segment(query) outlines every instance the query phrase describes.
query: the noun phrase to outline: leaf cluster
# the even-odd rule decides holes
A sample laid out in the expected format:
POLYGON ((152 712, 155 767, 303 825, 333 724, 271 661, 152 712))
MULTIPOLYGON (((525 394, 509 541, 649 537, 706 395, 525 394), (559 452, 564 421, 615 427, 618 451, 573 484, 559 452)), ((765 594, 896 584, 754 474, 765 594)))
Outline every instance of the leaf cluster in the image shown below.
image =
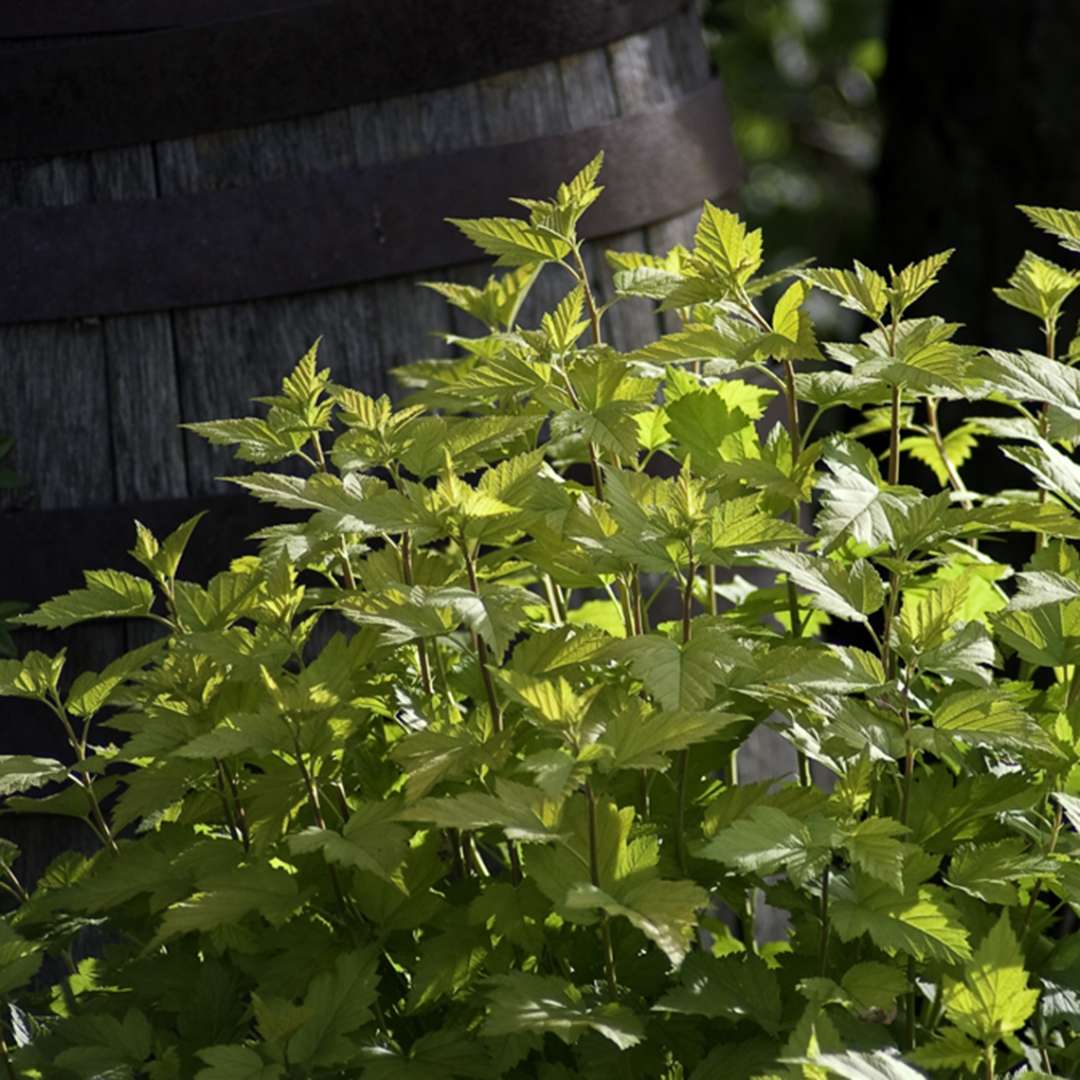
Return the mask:
MULTIPOLYGON (((22 881, 17 847, 0 846, 0 883, 12 902, 0 925, 0 992, 7 1003, 0 1057, 12 1077, 236 1080, 493 1078, 555 1080, 607 1071, 630 1077, 907 1078, 1030 1070, 1070 1077, 1080 1066, 1080 950, 1059 931, 1080 905, 1080 467, 1080 381, 1053 336, 1074 275, 1027 255, 1000 296, 1036 317, 1046 349, 1010 355, 958 343, 956 324, 911 312, 946 269, 947 251, 901 269, 797 268, 776 282, 761 276, 763 238, 729 211, 706 205, 692 246, 663 255, 610 253, 619 302, 642 299, 678 316, 679 328, 630 353, 610 347, 576 227, 599 193, 599 157, 548 200, 519 200, 527 215, 456 223, 507 271, 482 287, 432 283, 479 324, 474 338, 450 338, 453 355, 402 369, 402 402, 334 384, 313 346, 256 416, 190 425, 256 468, 232 479, 256 499, 303 515, 259 533, 260 548, 205 583, 183 577, 183 555, 198 518, 161 539, 136 523, 131 566, 87 571, 84 585, 18 618, 46 630, 108 619, 144 619, 161 635, 97 671, 70 675, 63 650, 0 662, 0 694, 35 701, 69 741, 66 758, 0 757, 5 813, 64 816, 97 838, 92 854, 63 853, 36 882, 22 881), (980 493, 963 482, 963 465, 978 439, 992 439, 1032 474, 1033 491, 980 493), (739 747, 762 724, 795 748, 799 774, 777 783, 739 783, 739 747), (857 344, 820 344, 806 306, 811 289, 829 291, 868 322, 857 344), (520 324, 521 303, 542 271, 566 275, 565 297, 533 327, 520 324), (955 398, 995 403, 998 414, 943 431, 938 404, 955 398), (863 414, 851 434, 816 438, 818 418, 841 405, 863 414), (762 901, 786 913, 784 938, 764 941, 755 924, 762 901), (1022 566, 999 560, 1000 540, 1020 534, 1032 551, 1022 566), (938 489, 904 483, 911 458, 930 465, 938 489), (76 962, 77 935, 99 927, 107 944, 76 962), (884 464, 866 440, 889 435, 884 464)), ((1073 246, 1079 233, 1068 211, 1028 211, 1073 246)))

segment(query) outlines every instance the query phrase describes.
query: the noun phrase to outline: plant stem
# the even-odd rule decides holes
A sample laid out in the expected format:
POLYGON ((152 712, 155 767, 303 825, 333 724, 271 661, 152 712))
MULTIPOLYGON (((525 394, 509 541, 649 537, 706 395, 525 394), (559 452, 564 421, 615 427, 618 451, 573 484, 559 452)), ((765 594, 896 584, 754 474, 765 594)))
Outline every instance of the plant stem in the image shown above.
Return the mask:
MULTIPOLYGON (((489 655, 486 643, 480 635, 474 631, 472 636, 477 655, 479 666, 492 720, 492 729, 495 734, 500 734, 503 730, 503 722, 492 676, 488 666, 489 655)), ((471 591, 478 597, 480 596, 479 584, 473 559, 466 540, 462 537, 457 540, 463 555, 471 591)))
MULTIPOLYGON (((430 704, 434 693, 426 643, 422 638, 418 638, 416 647, 422 688, 430 704)), ((412 560, 411 534, 407 531, 402 534, 402 539, 400 555, 403 581, 410 589, 414 584, 414 578, 412 560)), ((351 587, 355 588, 355 583, 351 587)))
POLYGON ((955 492, 961 496, 961 505, 966 509, 971 509, 972 505, 967 489, 949 456, 940 429, 938 417, 938 402, 936 398, 926 398, 926 403, 928 418, 928 425, 932 439, 944 466, 949 483, 955 492))
POLYGON ((906 998, 905 1035, 906 1049, 910 1051, 916 1048, 916 997, 917 991, 916 982, 915 963, 913 958, 909 958, 907 966, 907 978, 909 989, 906 998))
POLYGON ((572 250, 577 269, 577 277, 582 287, 586 305, 589 315, 593 344, 598 345, 602 344, 600 321, 600 314, 596 304, 579 246, 575 246, 572 250))
POLYGON ((913 668, 909 665, 905 671, 905 677, 902 694, 902 710, 904 725, 905 753, 905 761, 900 818, 901 823, 906 826, 909 812, 914 770, 914 747, 912 737, 912 728, 910 712, 910 686, 913 675, 913 668))
MULTIPOLYGON (((591 783, 586 782, 584 791, 587 801, 589 849, 589 862, 590 880, 595 888, 600 889, 599 850, 596 799, 591 783)), ((605 971, 611 996, 617 996, 618 986, 608 915, 604 912, 601 916, 601 936, 605 960, 605 971)))
POLYGON ((53 690, 48 698, 42 700, 60 720, 70 744, 76 756, 78 766, 82 766, 83 781, 80 785, 86 794, 89 809, 94 822, 94 830, 114 855, 119 853, 118 846, 104 817, 98 800, 93 788, 93 777, 85 765, 88 756, 86 734, 81 739, 77 737, 58 695, 53 690))
POLYGON ((564 624, 565 620, 555 592, 555 585, 553 580, 549 574, 545 573, 542 577, 552 621, 556 626, 560 626, 564 624))
POLYGON ((246 816, 246 811, 240 798, 238 786, 232 772, 226 763, 219 760, 219 764, 230 792, 236 818, 245 852, 250 851, 250 832, 246 816))
MULTIPOLYGON (((1043 884, 1043 878, 1039 877, 1033 884, 1030 898, 1025 911, 1020 933, 1020 939, 1023 943, 1029 932, 1037 900, 1043 884)), ((1046 852, 1048 856, 1054 853, 1058 839, 1064 820, 1062 807, 1059 803, 1055 808, 1055 815, 1049 843, 1046 852)))
POLYGON ((830 867, 826 866, 822 873, 821 895, 820 902, 820 915, 821 925, 819 943, 819 973, 823 978, 826 974, 829 937, 828 906, 829 902, 830 867))
POLYGON ((888 477, 888 483, 892 486, 899 485, 900 465, 900 439, 901 391, 899 386, 893 386, 891 396, 890 435, 890 443, 888 477))
POLYGON ((0 1059, 3 1063, 5 1072, 5 1080, 19 1080, 18 1075, 11 1060, 9 1048, 5 1036, 0 1033, 0 1059))
MULTIPOLYGON (((675 838, 676 856, 681 873, 685 876, 687 872, 687 856, 685 834, 685 812, 689 778, 689 747, 679 751, 677 758, 677 804, 675 820, 675 838)), ((692 623, 693 585, 696 568, 692 552, 692 540, 687 540, 687 564, 682 606, 682 643, 684 647, 690 642, 692 633, 692 623)))
POLYGON ((215 758, 214 762, 217 776, 218 791, 228 826, 230 835, 235 842, 242 843, 242 838, 233 810, 230 798, 226 788, 223 765, 220 759, 215 758))

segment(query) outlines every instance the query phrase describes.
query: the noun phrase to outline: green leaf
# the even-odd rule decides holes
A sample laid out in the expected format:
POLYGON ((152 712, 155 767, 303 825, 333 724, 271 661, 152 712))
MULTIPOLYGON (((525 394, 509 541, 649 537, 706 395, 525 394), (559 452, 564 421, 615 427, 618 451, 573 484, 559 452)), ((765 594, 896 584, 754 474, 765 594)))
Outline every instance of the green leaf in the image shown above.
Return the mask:
POLYGON ((896 839, 910 831, 899 822, 889 818, 872 817, 858 822, 845 837, 844 843, 853 862, 867 874, 891 886, 898 891, 903 891, 904 884, 903 873, 905 858, 911 846, 896 839))
POLYGON ((1056 322, 1064 301, 1080 283, 1080 279, 1057 265, 1027 250, 1010 277, 1007 288, 994 288, 994 294, 1004 302, 1049 323, 1056 322))
POLYGON ((908 1053, 908 1057, 915 1064, 931 1070, 964 1069, 973 1072, 986 1061, 983 1050, 955 1027, 945 1027, 941 1033, 928 1042, 921 1044, 908 1053))
POLYGON ((870 1052, 849 1051, 842 1054, 817 1054, 803 1060, 808 1064, 818 1066, 847 1080, 925 1080, 924 1076, 898 1058, 885 1051, 878 1050, 870 1052))
POLYGON ((65 663, 66 651, 62 649, 52 657, 38 651, 30 651, 20 660, 0 660, 0 694, 31 700, 39 700, 59 691, 59 679, 65 663))
POLYGON ((1026 843, 1020 838, 1010 838, 990 843, 960 845, 952 855, 946 880, 950 886, 987 903, 1011 906, 1020 902, 1016 883, 1042 875, 1052 875, 1056 865, 1053 861, 1035 853, 1026 853, 1026 843))
POLYGON ((833 828, 821 819, 799 820, 774 807, 754 806, 745 817, 719 832, 696 851, 698 857, 719 861, 742 872, 752 872, 763 876, 784 869, 796 884, 803 884, 818 876, 831 857, 831 848, 836 837, 833 828))
POLYGON ((744 724, 747 718, 720 711, 664 711, 647 714, 633 704, 613 715, 607 723, 599 744, 609 750, 610 756, 601 763, 604 770, 663 768, 667 765, 667 754, 713 739, 734 726, 744 724))
POLYGON ((635 637, 610 645, 604 654, 614 659, 629 661, 634 675, 643 682, 645 688, 666 711, 687 710, 693 712, 706 709, 712 703, 713 689, 723 673, 717 663, 717 639, 710 635, 702 635, 683 645, 654 633, 635 637))
POLYGON ((1035 226, 1056 237, 1063 247, 1071 251, 1080 252, 1080 211, 1020 205, 1018 207, 1035 226))
POLYGON ((865 1009, 877 1009, 887 1013, 895 1004, 896 1000, 908 991, 908 982, 903 970, 877 962, 871 961, 855 964, 845 972, 841 979, 842 987, 858 1005, 865 1009))
POLYGON ((521 1033, 551 1032, 568 1044, 574 1044, 587 1031, 596 1031, 623 1050, 639 1044, 645 1033, 641 1022, 627 1007, 613 1003, 589 1003, 577 987, 558 978, 519 973, 492 977, 487 1018, 483 1030, 490 1037, 510 1036, 521 1033))
POLYGON ((308 828, 289 837, 289 848, 295 855, 320 850, 329 863, 368 871, 387 881, 392 881, 396 871, 404 861, 408 850, 409 833, 404 827, 392 823, 401 808, 392 801, 388 800, 381 803, 369 803, 354 808, 341 832, 315 827, 308 828))
POLYGON ((689 949, 697 926, 699 912, 707 906, 709 898, 707 891, 690 881, 671 881, 656 878, 633 884, 621 891, 617 900, 592 884, 579 885, 569 893, 565 906, 569 909, 600 909, 610 915, 624 917, 662 950, 674 967, 681 964, 689 949))
POLYGON ((907 266, 898 273, 890 271, 891 284, 888 293, 895 320, 897 318, 936 283, 938 275, 951 258, 955 249, 948 249, 907 266))
POLYGON ((547 797, 543 791, 500 778, 496 785, 496 795, 490 795, 483 792, 469 792, 451 797, 422 799, 397 814, 401 820, 431 822, 443 828, 473 830, 489 827, 501 827, 509 838, 525 842, 548 842, 558 837, 557 825, 559 804, 547 797))
POLYGON ((303 1003, 310 1016, 290 1039, 288 1045, 289 1061, 310 1069, 334 1065, 351 1060, 356 1051, 355 1044, 347 1037, 371 1019, 371 1006, 376 1000, 377 975, 376 966, 377 955, 373 951, 363 952, 347 952, 337 957, 333 971, 321 972, 311 980, 303 1003))
POLYGON ((733 289, 745 284, 762 265, 762 238, 760 229, 749 231, 738 215, 728 210, 721 209, 706 201, 694 238, 693 261, 695 266, 707 275, 714 276, 733 289))
POLYGON ((949 1020, 965 1033, 985 1045, 991 1045, 999 1039, 1020 1029, 1034 1012, 1040 991, 1028 988, 1028 975, 1024 968, 1024 957, 1010 925, 1007 912, 1002 912, 997 922, 983 940, 974 956, 965 966, 963 982, 946 977, 943 989, 944 1011, 949 1020))
POLYGON ((905 952, 919 960, 933 959, 949 962, 968 959, 971 955, 966 932, 955 909, 945 900, 942 891, 931 886, 923 886, 908 896, 863 874, 855 873, 851 884, 835 878, 830 898, 830 913, 836 932, 843 941, 850 941, 866 933, 881 949, 905 952))
POLYGON ((693 362, 708 363, 733 371, 751 364, 755 360, 751 350, 759 335, 746 324, 728 321, 717 325, 705 323, 688 323, 679 331, 664 335, 650 345, 644 346, 628 354, 628 359, 656 364, 672 364, 693 362))
POLYGON ((0 994, 6 995, 30 982, 37 973, 43 958, 41 947, 38 943, 25 940, 13 929, 6 918, 0 920, 0 994))
POLYGON ((757 561, 786 573, 791 580, 811 594, 810 604, 815 608, 844 619, 866 622, 868 616, 880 609, 884 601, 884 589, 880 576, 868 561, 860 559, 848 565, 822 558, 817 558, 797 552, 771 551, 758 556, 757 561))
POLYGON ((19 755, 0 755, 0 798, 16 793, 21 793, 63 778, 68 775, 68 769, 62 762, 53 759, 19 755))
POLYGON ((280 1080, 284 1075, 284 1066, 277 1064, 265 1064, 259 1054, 246 1046, 236 1045, 209 1046, 197 1051, 199 1057, 208 1065, 195 1074, 195 1080, 280 1080))
POLYGON ((298 894, 296 881, 284 871, 256 865, 238 867, 232 871, 210 875, 199 882, 200 890, 188 899, 172 904, 166 912, 158 933, 158 941, 183 933, 211 930, 237 922, 249 913, 256 912, 272 922, 283 922, 297 906, 298 894))
POLYGON ((937 704, 934 713, 934 728, 947 732, 959 741, 978 746, 1029 749, 1052 755, 1057 753, 1054 743, 1032 718, 1016 703, 995 690, 976 689, 950 694, 937 704))
POLYGON ((895 493, 885 489, 876 463, 868 450, 851 439, 841 439, 830 443, 823 460, 831 475, 823 475, 817 483, 821 495, 821 509, 814 521, 826 553, 837 548, 847 537, 873 548, 894 541, 894 526, 888 510, 904 511, 904 503, 895 493))
POLYGON ((933 587, 907 591, 903 595, 903 602, 897 627, 900 648, 904 655, 918 655, 939 647, 951 636, 955 625, 961 621, 965 613, 969 584, 968 579, 957 577, 934 583, 933 587))
POLYGON ((517 219, 500 217, 471 220, 448 218, 449 223, 454 225, 469 239, 488 255, 496 256, 496 266, 518 266, 562 260, 569 252, 571 247, 567 241, 531 226, 517 219))
POLYGON ((491 647, 497 659, 501 659, 511 641, 527 620, 528 609, 538 605, 537 597, 523 588, 482 583, 479 596, 467 589, 447 588, 439 590, 437 597, 440 603, 445 603, 491 647))
POLYGON ((799 278, 837 297, 842 305, 875 320, 883 313, 888 300, 888 287, 884 278, 879 274, 856 261, 853 270, 825 268, 810 268, 797 271, 799 278))
POLYGON ((236 455, 239 459, 257 464, 271 464, 282 460, 298 452, 309 437, 307 432, 286 429, 285 425, 275 426, 263 419, 249 417, 245 418, 180 424, 180 426, 206 439, 213 445, 238 447, 236 455))
POLYGON ((419 957, 411 971, 411 983, 406 1006, 415 1011, 444 998, 458 994, 472 984, 483 969, 490 949, 489 935, 483 930, 459 927, 450 932, 427 938, 421 943, 419 957))
POLYGON ((32 613, 18 616, 11 620, 20 624, 52 629, 61 629, 86 621, 104 618, 129 618, 144 617, 150 614, 154 599, 153 589, 148 581, 120 571, 110 570, 84 571, 86 587, 69 592, 44 603, 32 613))
POLYGON ((1080 510, 1080 466, 1045 440, 1037 439, 1034 445, 1009 447, 1001 449, 1005 456, 1017 462, 1028 470, 1042 489, 1061 497, 1076 510, 1080 510))
POLYGON ((574 347, 582 335, 589 328, 589 320, 582 318, 585 302, 584 286, 578 285, 561 300, 553 312, 542 317, 542 325, 553 350, 558 353, 566 352, 574 347))
POLYGON ((422 1035, 413 1042, 406 1054, 388 1046, 371 1045, 361 1048, 360 1058, 365 1064, 363 1080, 449 1080, 453 1078, 469 1078, 473 1080, 487 1080, 500 1072, 484 1045, 478 1041, 473 1033, 463 1029, 445 1028, 422 1035))
POLYGON ((687 394, 667 405, 668 430, 671 437, 679 446, 683 457, 691 455, 695 466, 707 472, 719 468, 726 459, 744 457, 749 438, 756 444, 752 417, 737 408, 730 408, 723 394, 715 389, 687 394))
POLYGON ((679 972, 680 985, 664 994, 654 1007, 655 1011, 678 1013, 735 1021, 746 1020, 756 1024, 772 1037, 778 1034, 781 1018, 781 996, 778 978, 759 957, 745 955, 718 959, 704 952, 695 951, 686 960, 679 972))
POLYGON ((951 430, 944 438, 940 448, 937 441, 929 436, 909 436, 900 440, 899 451, 907 453, 930 468, 939 484, 945 487, 950 481, 949 464, 957 470, 970 458, 978 442, 979 427, 973 424, 963 424, 951 430))

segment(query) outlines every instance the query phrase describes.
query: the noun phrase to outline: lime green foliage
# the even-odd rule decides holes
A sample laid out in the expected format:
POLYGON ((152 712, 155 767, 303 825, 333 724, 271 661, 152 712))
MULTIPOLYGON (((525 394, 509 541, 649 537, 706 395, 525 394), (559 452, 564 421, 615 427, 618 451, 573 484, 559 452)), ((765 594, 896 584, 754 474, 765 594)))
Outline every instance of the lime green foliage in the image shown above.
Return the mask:
MULTIPOLYGON (((885 273, 863 266, 794 270, 773 307, 762 304, 763 237, 730 212, 707 204, 692 247, 665 255, 611 254, 619 299, 677 311, 680 327, 629 355, 608 347, 575 225, 598 196, 599 157, 548 201, 524 201, 527 216, 456 223, 510 271, 481 287, 431 283, 479 324, 454 357, 403 368, 409 398, 398 403, 334 384, 313 347, 256 416, 191 425, 257 468, 233 479, 256 499, 303 514, 260 534, 261 548, 204 584, 185 579, 183 555, 197 518, 160 539, 136 522, 129 566, 88 571, 85 585, 19 618, 24 625, 53 629, 111 617, 150 620, 161 638, 71 680, 63 651, 0 661, 0 693, 34 701, 70 742, 67 758, 0 757, 0 795, 8 812, 64 815, 98 837, 96 854, 62 854, 37 883, 22 882, 18 848, 0 843, 0 882, 12 904, 0 925, 1 1062, 12 1077, 240 1080, 637 1077, 909 1080, 925 1074, 997 1076, 1024 1066, 1066 1077, 1080 1069, 1080 948, 1056 935, 1064 913, 1080 908, 1080 465, 1080 382, 1058 354, 983 352, 956 342, 956 325, 911 310, 947 269, 948 252, 885 273), (798 749, 799 780, 739 785, 735 751, 763 723, 798 749), (967 489, 961 469, 976 440, 994 438, 1032 474, 1036 491, 986 494, 967 489), (869 323, 858 344, 822 344, 805 308, 812 289, 830 291, 869 323), (548 263, 567 281, 564 299, 535 326, 520 325, 521 302, 548 263), (995 403, 995 415, 942 431, 937 403, 953 397, 995 403), (760 897, 789 914, 786 940, 764 943, 754 931, 760 897), (852 435, 815 438, 818 417, 843 404, 863 414, 852 435), (106 931, 100 956, 75 964, 72 941, 89 924, 106 931), (1016 533, 1033 551, 1022 568, 1002 562, 1000 539, 1016 533), (907 484, 909 458, 930 463, 940 491, 907 484), (663 622, 653 601, 665 589, 677 617, 663 622), (884 462, 861 441, 887 432, 884 462), (833 782, 812 785, 811 762, 833 782)), ((1027 256, 1003 294, 1052 331, 1073 277, 1027 256)), ((1073 243, 1072 216, 1031 214, 1073 243)))

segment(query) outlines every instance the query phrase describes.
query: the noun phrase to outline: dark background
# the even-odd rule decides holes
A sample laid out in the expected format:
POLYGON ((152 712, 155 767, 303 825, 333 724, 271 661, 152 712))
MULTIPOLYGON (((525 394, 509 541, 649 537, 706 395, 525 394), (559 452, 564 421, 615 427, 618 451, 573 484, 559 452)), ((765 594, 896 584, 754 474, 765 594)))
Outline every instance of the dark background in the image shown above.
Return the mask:
MULTIPOLYGON (((854 257, 877 267, 902 264, 950 246, 958 249, 931 300, 945 317, 967 324, 966 340, 1003 347, 1040 347, 1036 323, 994 299, 991 288, 1004 283, 1026 248, 1073 268, 1070 256, 1034 230, 1014 207, 1019 203, 1071 207, 1080 205, 1080 146, 1077 129, 1080 4, 1062 0, 708 0, 704 15, 715 64, 727 83, 735 111, 736 136, 749 171, 742 199, 746 215, 763 228, 773 264, 779 265, 813 255, 820 265, 849 264, 854 257)), ((1075 315, 1061 327, 1067 343, 1075 331, 1075 315)))

